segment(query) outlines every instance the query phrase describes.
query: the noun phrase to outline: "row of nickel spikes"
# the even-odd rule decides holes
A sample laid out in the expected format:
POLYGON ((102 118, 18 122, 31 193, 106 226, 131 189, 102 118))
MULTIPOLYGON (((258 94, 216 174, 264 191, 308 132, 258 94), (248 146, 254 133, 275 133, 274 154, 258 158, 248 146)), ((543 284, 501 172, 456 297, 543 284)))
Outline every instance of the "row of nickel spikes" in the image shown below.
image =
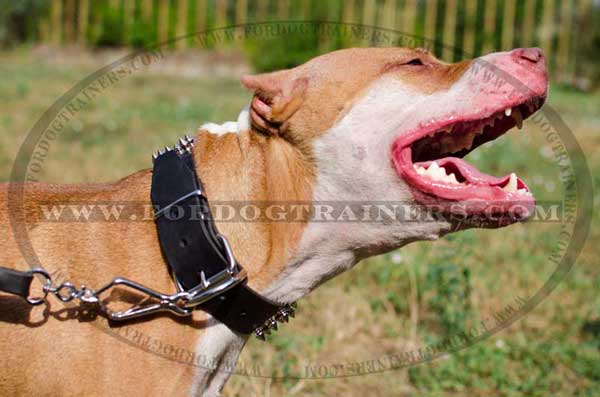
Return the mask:
POLYGON ((293 318, 295 317, 295 309, 297 308, 297 304, 294 302, 279 309, 276 314, 271 317, 261 326, 257 328, 254 332, 256 337, 261 340, 266 340, 266 336, 270 334, 272 331, 276 331, 278 328, 278 322, 288 322, 290 317, 293 318))
POLYGON ((182 139, 181 137, 175 145, 173 149, 166 145, 164 151, 160 149, 152 155, 153 161, 157 159, 159 156, 171 151, 171 150, 176 150, 178 154, 182 154, 186 152, 190 153, 194 145, 194 139, 190 137, 186 134, 182 139))

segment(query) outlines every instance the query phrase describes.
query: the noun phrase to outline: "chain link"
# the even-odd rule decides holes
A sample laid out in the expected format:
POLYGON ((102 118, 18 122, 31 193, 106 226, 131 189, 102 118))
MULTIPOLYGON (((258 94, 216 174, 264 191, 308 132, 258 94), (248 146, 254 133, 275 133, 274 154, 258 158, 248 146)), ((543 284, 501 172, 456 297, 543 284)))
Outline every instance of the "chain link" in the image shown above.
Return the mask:
POLYGON ((83 285, 78 289, 76 286, 69 282, 65 282, 55 287, 50 284, 44 284, 44 292, 54 294, 57 298, 63 302, 69 302, 75 299, 79 299, 82 303, 91 304, 98 304, 99 300, 97 296, 94 292, 83 285))

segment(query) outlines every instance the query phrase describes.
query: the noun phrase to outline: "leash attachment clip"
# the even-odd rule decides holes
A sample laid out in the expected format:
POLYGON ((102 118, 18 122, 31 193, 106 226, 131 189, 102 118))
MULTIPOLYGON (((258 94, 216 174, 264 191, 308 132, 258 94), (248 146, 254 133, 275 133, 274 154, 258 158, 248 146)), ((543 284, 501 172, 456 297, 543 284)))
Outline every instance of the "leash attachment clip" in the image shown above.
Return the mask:
POLYGON ((218 238, 222 242, 228 263, 228 267, 208 279, 202 271, 200 284, 188 290, 183 290, 180 283, 176 281, 178 292, 170 295, 161 293, 129 279, 121 277, 116 277, 109 283, 97 290, 92 290, 83 285, 79 288, 69 282, 65 282, 53 287, 51 276, 45 270, 38 268, 30 270, 28 274, 33 275, 38 274, 44 277, 43 295, 39 297, 27 297, 27 302, 32 305, 38 305, 45 302, 49 293, 53 294, 64 303, 77 299, 82 303, 97 307, 112 320, 121 321, 161 312, 169 312, 179 316, 188 316, 192 314, 195 307, 209 300, 218 296, 246 279, 246 271, 238 266, 228 242, 224 236, 219 234, 218 238), (100 299, 100 295, 118 286, 124 286, 130 288, 147 296, 141 303, 135 305, 124 311, 113 311, 100 299), (148 304, 148 300, 154 301, 148 304))
POLYGON ((159 312, 167 311, 179 316, 188 316, 192 314, 195 307, 218 296, 246 279, 246 272, 238 266, 226 238, 219 233, 218 237, 223 244, 228 262, 228 267, 222 271, 207 279, 202 271, 201 276, 201 284, 186 291, 181 288, 181 284, 176 280, 176 284, 179 291, 171 295, 166 295, 151 289, 126 278, 118 277, 94 293, 97 296, 116 286, 124 285, 145 294, 151 299, 159 301, 151 304, 138 304, 124 311, 115 312, 110 310, 104 305, 100 305, 103 312, 111 319, 117 321, 126 320, 159 312))

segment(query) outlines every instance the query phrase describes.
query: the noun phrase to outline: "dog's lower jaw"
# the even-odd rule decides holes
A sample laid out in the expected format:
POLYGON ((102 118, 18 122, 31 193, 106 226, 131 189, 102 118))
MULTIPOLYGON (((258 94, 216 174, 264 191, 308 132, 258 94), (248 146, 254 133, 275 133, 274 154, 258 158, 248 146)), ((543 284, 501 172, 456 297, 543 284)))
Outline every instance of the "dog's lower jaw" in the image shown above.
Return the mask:
POLYGON ((451 231, 451 225, 443 221, 414 225, 404 225, 400 222, 394 227, 383 227, 376 223, 359 225, 365 234, 346 230, 352 228, 352 224, 309 224, 299 247, 297 256, 290 261, 275 282, 264 291, 264 295, 271 299, 286 303, 296 301, 307 295, 320 285, 334 277, 350 269, 362 260, 374 256, 383 254, 402 247, 412 242, 437 239, 451 231))

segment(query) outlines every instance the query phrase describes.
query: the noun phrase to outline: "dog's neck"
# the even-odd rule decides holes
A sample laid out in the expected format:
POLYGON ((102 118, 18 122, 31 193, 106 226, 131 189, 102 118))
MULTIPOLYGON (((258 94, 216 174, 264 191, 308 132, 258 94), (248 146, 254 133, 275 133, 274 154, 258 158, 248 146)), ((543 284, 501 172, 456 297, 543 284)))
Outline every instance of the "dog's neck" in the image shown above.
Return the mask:
POLYGON ((281 138, 266 137, 249 130, 233 134, 220 135, 202 131, 197 136, 194 157, 198 174, 203 183, 210 202, 216 210, 215 218, 219 231, 229 239, 236 256, 247 272, 250 286, 260 291, 268 287, 283 270, 285 265, 294 254, 304 230, 306 219, 292 222, 269 222, 251 220, 254 210, 264 211, 265 203, 282 203, 307 202, 311 200, 314 174, 312 165, 301 152, 281 138), (223 220, 219 213, 219 207, 233 209, 233 220, 223 220))
MULTIPOLYGON (((365 257, 384 252, 418 239, 437 238, 442 227, 437 224, 418 225, 408 228, 400 223, 391 231, 377 223, 311 222, 307 219, 284 222, 220 221, 217 216, 217 228, 230 239, 235 254, 248 273, 249 285, 271 299, 283 303, 296 301, 330 278, 350 268, 365 257)), ((312 203, 316 200, 336 200, 335 184, 327 180, 327 174, 334 165, 321 166, 317 177, 313 159, 282 138, 265 136, 251 130, 222 134, 205 131, 198 135, 195 151, 195 159, 198 173, 204 184, 211 203, 228 202, 239 212, 244 203, 312 203)), ((236 335, 220 324, 206 329, 196 350, 225 367, 235 362, 245 343, 245 338, 236 335)), ((228 373, 218 367, 214 372, 198 371, 196 379, 196 390, 218 391, 228 379, 228 373)))
MULTIPOLYGON (((244 206, 248 209, 261 207, 262 203, 286 203, 309 202, 312 198, 312 187, 314 183, 314 170, 309 158, 283 139, 265 136, 247 129, 236 133, 219 134, 201 130, 196 139, 194 157, 198 174, 203 183, 214 213, 218 230, 228 238, 236 257, 247 272, 249 285, 254 289, 264 293, 284 271, 285 267, 294 257, 306 225, 305 220, 290 222, 261 222, 248 220, 248 216, 243 216, 244 206), (242 216, 228 221, 220 220, 219 207, 223 203, 234 210, 234 216, 242 216)), ((224 367, 232 366, 244 345, 246 338, 235 334, 222 324, 206 327, 196 348, 199 353, 224 367)), ((197 370, 194 389, 216 394, 225 383, 229 375, 223 368, 217 368, 213 371, 197 370)), ((291 296, 277 295, 278 302, 292 302, 291 296)))

